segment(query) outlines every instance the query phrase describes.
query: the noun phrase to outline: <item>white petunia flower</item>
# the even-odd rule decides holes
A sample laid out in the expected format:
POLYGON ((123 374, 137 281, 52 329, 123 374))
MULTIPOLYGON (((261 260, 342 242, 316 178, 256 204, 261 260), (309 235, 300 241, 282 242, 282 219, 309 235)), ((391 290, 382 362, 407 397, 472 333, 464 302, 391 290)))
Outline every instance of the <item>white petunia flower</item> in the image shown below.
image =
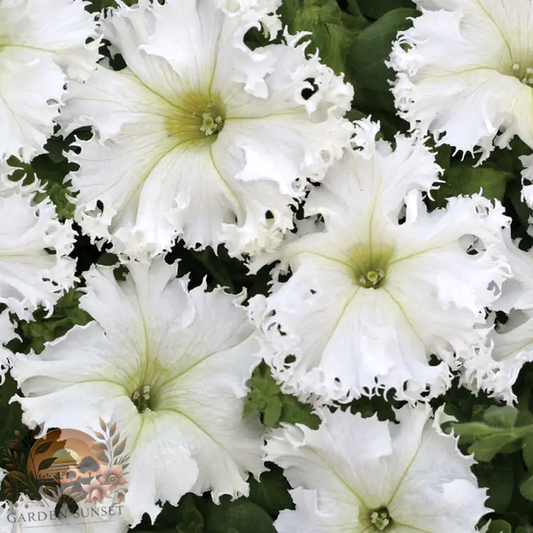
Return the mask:
POLYGON ((57 218, 55 208, 49 199, 34 204, 37 184, 30 190, 21 188, 15 184, 9 184, 5 177, 7 172, 0 170, 0 238, 0 303, 5 304, 20 317, 27 319, 36 308, 40 305, 50 312, 62 293, 73 285, 75 278, 75 261, 67 256, 73 249, 75 235, 70 221, 60 222, 57 218))
POLYGON ((98 57, 98 41, 94 40, 96 27, 94 17, 84 10, 86 2, 79 0, 1 0, 0 8, 0 160, 13 155, 27 161, 40 152, 47 139, 53 132, 54 122, 65 95, 65 84, 70 78, 83 79, 95 68, 98 57))
POLYGON ((278 533, 418 533, 474 533, 477 522, 489 509, 485 508, 486 490, 478 488, 476 479, 470 469, 475 460, 460 454, 455 437, 443 434, 437 424, 430 419, 430 407, 413 408, 406 406, 397 412, 398 424, 378 421, 377 417, 367 418, 340 411, 333 414, 326 410, 320 413, 323 420, 319 430, 312 430, 302 425, 284 427, 273 432, 266 445, 266 459, 284 468, 286 476, 293 488, 291 493, 297 509, 282 511, 275 524, 278 533))
POLYGON ((507 312, 508 320, 491 331, 489 338, 491 344, 487 349, 481 350, 478 356, 468 361, 464 370, 463 382, 475 391, 483 390, 509 403, 517 399, 512 390, 512 388, 523 365, 533 359, 533 250, 523 251, 511 239, 510 232, 506 230, 502 244, 503 253, 507 256, 511 271, 511 277, 503 283, 501 297, 491 306, 493 310, 507 312))
POLYGON ((422 131, 431 131, 443 143, 447 143, 465 152, 472 152, 476 146, 481 147, 482 159, 486 158, 495 145, 504 148, 515 134, 533 148, 533 124, 529 118, 533 113, 533 42, 530 38, 533 28, 533 3, 529 0, 414 0, 423 14, 414 20, 412 28, 400 33, 391 56, 391 64, 399 73, 393 90, 400 115, 422 131))
POLYGON ((75 261, 67 256, 73 249, 75 235, 70 220, 62 223, 58 220, 54 206, 48 198, 35 205, 34 200, 38 184, 28 189, 21 188, 18 184, 10 183, 6 177, 10 171, 3 165, 0 169, 0 303, 5 304, 20 317, 27 319, 40 304, 51 313, 53 306, 64 291, 72 286, 74 282, 75 261))
POLYGON ((130 455, 127 480, 129 489, 125 501, 133 523, 138 523, 145 512, 154 520, 160 510, 157 501, 175 503, 187 492, 202 493, 211 489, 215 502, 223 494, 238 496, 248 493, 247 472, 259 475, 263 468, 261 459, 262 425, 253 417, 242 418, 243 398, 247 392, 245 383, 259 360, 254 354, 258 349, 256 330, 249 322, 244 309, 236 305, 233 298, 219 289, 207 294, 202 286, 187 292, 187 279, 176 279, 176 266, 170 266, 161 259, 149 266, 134 264, 125 282, 116 283, 111 269, 91 269, 86 276, 88 293, 81 298, 80 306, 94 318, 87 326, 76 326, 64 337, 49 344, 40 356, 13 356, 12 374, 18 381, 26 398, 18 398, 24 410, 24 422, 31 426, 44 422, 47 427, 82 429, 87 422, 101 416, 104 420, 116 422, 130 455))
POLYGON ((440 395, 451 383, 450 369, 458 366, 486 336, 484 308, 496 299, 495 292, 507 275, 505 261, 491 246, 508 222, 499 203, 495 207, 482 196, 450 198, 447 208, 427 212, 421 191, 428 190, 437 181, 439 168, 422 140, 398 135, 394 152, 388 143, 374 140, 380 126, 367 121, 358 123, 354 144, 362 149, 347 151, 343 159, 332 168, 321 186, 311 192, 305 207, 307 215, 323 214, 325 229, 286 242, 277 252, 256 263, 254 269, 269 260, 281 260, 280 270, 290 269, 293 275, 284 283, 277 283, 262 309, 254 302, 254 318, 262 323, 270 348, 264 356, 287 391, 303 396, 314 393, 326 401, 345 401, 383 389, 395 389, 397 398, 413 399, 440 395), (443 360, 429 364, 432 354, 443 360))
MULTIPOLYGON (((128 67, 118 72, 102 67, 84 84, 74 83, 70 86, 71 97, 63 116, 69 130, 82 125, 92 125, 96 133, 92 140, 81 143, 82 153, 74 159, 82 166, 72 182, 78 191, 76 219, 92 240, 111 239, 117 252, 145 259, 169 249, 178 235, 191 247, 216 246, 224 241, 233 255, 275 247, 284 231, 293 226, 291 206, 302 196, 306 178, 320 179, 328 165, 340 156, 350 134, 350 125, 341 118, 349 107, 353 89, 314 56, 306 59, 305 45, 298 44, 299 37, 286 36, 289 43, 249 49, 243 41, 249 29, 256 28, 276 6, 272 1, 183 0, 162 5, 142 0, 135 7, 112 10, 102 24, 104 36, 123 57, 128 67)), ((267 26, 275 27, 277 19, 271 19, 267 26)))

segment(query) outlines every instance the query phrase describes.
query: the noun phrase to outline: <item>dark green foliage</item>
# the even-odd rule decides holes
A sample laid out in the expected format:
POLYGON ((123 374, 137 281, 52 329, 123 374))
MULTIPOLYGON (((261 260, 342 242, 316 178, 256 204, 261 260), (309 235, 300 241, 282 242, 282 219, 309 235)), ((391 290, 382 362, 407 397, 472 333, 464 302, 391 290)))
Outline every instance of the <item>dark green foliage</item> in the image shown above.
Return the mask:
MULTIPOLYGON (((19 403, 9 403, 10 399, 17 393, 17 386, 15 380, 9 375, 8 375, 4 384, 0 386, 0 449, 4 446, 7 441, 15 438, 17 432, 21 431, 22 427, 21 421, 22 413, 19 403)), ((2 499, 0 495, 0 500, 2 499)))
POLYGON ((43 310, 39 309, 34 312, 32 321, 19 320, 18 325, 17 332, 21 338, 13 340, 8 345, 12 351, 27 353, 32 350, 36 353, 42 352, 46 343, 64 335, 75 325, 86 325, 92 318, 85 312, 79 308, 79 299, 82 295, 82 293, 73 289, 68 292, 59 300, 50 316, 43 310))
POLYGON ((308 31, 312 33, 309 37, 311 44, 308 48, 309 52, 313 53, 318 49, 321 57, 337 74, 346 71, 345 59, 347 52, 355 37, 362 29, 368 25, 368 21, 355 9, 349 9, 344 13, 335 0, 285 0, 280 9, 282 20, 288 27, 292 34, 301 31, 308 31))
POLYGON ((73 217, 74 207, 70 200, 72 193, 70 189, 70 182, 67 177, 69 173, 74 171, 79 167, 68 161, 68 151, 75 136, 69 136, 66 140, 58 136, 54 136, 48 140, 45 146, 47 152, 34 158, 29 165, 21 162, 14 157, 7 161, 14 169, 11 179, 15 181, 22 180, 25 185, 32 184, 37 177, 45 190, 35 196, 35 202, 38 203, 48 197, 55 203, 57 213, 60 219, 69 219, 73 217))
POLYGON ((270 370, 266 364, 262 363, 254 372, 251 379, 251 390, 246 399, 244 410, 244 417, 257 410, 261 415, 263 424, 268 427, 277 427, 280 423, 303 424, 313 429, 317 429, 320 423, 318 416, 313 414, 311 406, 299 402, 295 397, 282 393, 280 387, 272 376, 270 370))
POLYGON ((365 16, 371 19, 377 19, 389 12, 401 8, 414 8, 415 4, 410 0, 358 0, 358 4, 361 11, 365 16))
POLYGON ((462 165, 458 165, 451 168, 444 176, 445 182, 436 190, 432 192, 436 207, 444 207, 447 203, 446 199, 455 196, 476 194, 482 192, 483 196, 491 200, 503 200, 505 194, 507 182, 514 177, 511 173, 494 168, 478 167, 474 167, 462 165))
POLYGON ((418 12, 414 9, 402 8, 387 13, 377 21, 361 32, 354 40, 348 54, 347 66, 350 77, 356 80, 361 87, 374 91, 388 91, 390 87, 390 81, 394 79, 395 75, 394 71, 388 68, 385 63, 390 56, 392 43, 399 31, 408 29, 411 25, 410 18, 418 16, 418 12))

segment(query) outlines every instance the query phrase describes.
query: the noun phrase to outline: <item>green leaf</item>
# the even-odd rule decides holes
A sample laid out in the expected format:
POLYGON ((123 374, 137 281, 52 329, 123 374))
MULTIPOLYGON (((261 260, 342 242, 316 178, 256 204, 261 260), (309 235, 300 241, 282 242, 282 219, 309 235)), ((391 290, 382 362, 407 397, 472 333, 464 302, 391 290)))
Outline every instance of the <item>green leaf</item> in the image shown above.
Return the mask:
POLYGON ((507 405, 502 407, 492 406, 487 409, 484 414, 484 419, 487 424, 494 427, 509 428, 514 426, 518 415, 518 410, 514 407, 510 405, 507 405))
POLYGON ((486 505, 497 513, 501 514, 507 511, 511 501, 514 489, 514 462, 512 457, 508 456, 501 456, 491 463, 480 463, 475 466, 475 472, 481 487, 486 487, 488 490, 488 499, 486 505))
POLYGON ((15 432, 22 430, 22 421, 21 423, 22 413, 21 408, 18 402, 9 403, 10 399, 17 393, 17 385, 15 380, 8 374, 3 385, 0 388, 0 447, 9 440, 15 437, 15 432))
POLYGON ((366 16, 373 19, 377 19, 381 17, 387 12, 401 8, 414 8, 415 6, 412 0, 356 0, 362 13, 366 16))
POLYGON ((473 167, 467 166, 460 165, 451 167, 444 175, 445 183, 442 183, 438 189, 432 191, 432 196, 437 207, 444 207, 447 203, 447 199, 454 196, 465 195, 470 195, 482 192, 483 196, 491 200, 495 199, 502 200, 504 196, 508 180, 513 177, 511 173, 492 168, 473 167))
POLYGON ((519 488, 520 492, 524 498, 530 501, 533 501, 533 473, 520 483, 519 488))
POLYGON ((318 429, 320 424, 320 420, 318 416, 312 412, 313 408, 312 406, 299 402, 295 397, 288 395, 283 395, 282 400, 283 409, 280 421, 285 423, 294 424, 303 424, 313 429, 318 429))
POLYGON ((203 515, 197 507, 196 504, 197 497, 191 494, 187 494, 180 500, 177 512, 178 522, 176 528, 178 533, 204 533, 204 528, 205 524, 203 515))
POLYGON ((354 40, 348 52, 346 64, 350 77, 357 81, 362 87, 377 91, 389 91, 390 87, 389 81, 395 78, 394 71, 388 68, 385 64, 391 54, 392 44, 398 32, 409 28, 412 24, 408 17, 415 17, 419 14, 416 10, 403 8, 388 12, 381 18, 361 32, 354 40))
POLYGON ((64 335, 75 325, 86 325, 92 318, 85 312, 79 308, 79 299, 83 294, 73 289, 63 295, 57 303, 51 316, 47 317, 47 312, 40 308, 34 312, 32 321, 19 321, 19 332, 22 340, 15 339, 7 345, 12 351, 27 353, 33 349, 37 354, 42 352, 46 343, 64 335))
POLYGON ((525 525, 527 526, 520 526, 516 529, 515 533, 533 533, 533 526, 529 525, 525 525))
POLYGON ((280 387, 272 376, 269 368, 264 362, 254 370, 251 380, 251 389, 246 398, 243 412, 243 416, 247 416, 256 411, 262 414, 262 419, 265 426, 270 427, 277 427, 280 422, 295 424, 299 423, 304 424, 314 429, 318 428, 320 420, 317 416, 312 413, 313 407, 309 405, 299 402, 297 398, 282 393, 280 387))
POLYGON ((455 435, 461 437, 461 443, 466 442, 471 442, 481 437, 493 434, 495 429, 483 423, 479 423, 473 422, 471 423, 453 424, 453 431, 455 435))
POLYGON ((212 504, 209 508, 206 520, 205 533, 276 533, 272 519, 267 512, 258 505, 252 502, 242 499, 233 502, 225 500, 218 506, 212 504))
POLYGON ((250 487, 250 494, 248 499, 263 508, 273 519, 277 518, 280 511, 286 509, 294 509, 294 505, 291 497, 289 493, 289 485, 283 474, 283 470, 279 467, 273 464, 269 466, 270 470, 262 474, 259 481, 252 477, 249 479, 250 487))
POLYGON ((507 522, 504 520, 495 520, 491 522, 488 530, 487 533, 512 533, 511 525, 507 522))
POLYGON ((73 193, 70 187, 71 183, 66 178, 69 173, 78 169, 77 165, 70 163, 64 155, 68 150, 73 138, 65 139, 59 136, 54 136, 49 139, 44 147, 47 152, 34 158, 30 164, 24 163, 13 157, 9 160, 11 166, 18 169, 14 171, 11 179, 29 184, 34 182, 37 177, 40 181, 41 186, 44 190, 35 196, 35 203, 39 203, 48 197, 55 204, 57 213, 60 219, 73 218, 74 206, 70 199, 73 193))
POLYGON ((282 402, 280 396, 276 396, 271 398, 264 410, 263 424, 267 427, 273 428, 277 426, 280 420, 282 412, 282 402))
POLYGON ((279 10, 282 20, 292 33, 303 31, 311 32, 309 38, 312 44, 306 50, 313 54, 318 49, 321 59, 338 74, 345 71, 345 60, 348 49, 358 32, 369 23, 362 15, 343 13, 335 0, 285 0, 279 10))
POLYGON ((523 440, 522 456, 527 469, 533 472, 533 433, 525 436, 523 440))
POLYGON ((520 409, 522 410, 519 410, 517 418, 515 423, 514 426, 518 428, 520 427, 529 426, 533 426, 533 413, 524 409, 520 409))
POLYGON ((486 462, 491 461, 494 456, 507 444, 511 442, 516 438, 516 434, 509 432, 504 432, 506 433, 495 434, 476 441, 469 446, 468 451, 469 455, 473 453, 477 461, 486 462))

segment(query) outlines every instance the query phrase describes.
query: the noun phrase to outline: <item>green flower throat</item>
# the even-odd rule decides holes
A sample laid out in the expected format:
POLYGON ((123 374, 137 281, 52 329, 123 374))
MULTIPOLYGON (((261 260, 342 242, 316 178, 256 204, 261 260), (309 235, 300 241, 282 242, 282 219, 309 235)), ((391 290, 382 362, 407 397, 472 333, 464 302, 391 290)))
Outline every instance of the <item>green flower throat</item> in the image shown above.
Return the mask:
POLYGON ((387 247, 383 247, 378 250, 371 250, 369 246, 358 246, 353 249, 350 255, 353 272, 355 281, 360 287, 377 289, 385 283, 387 272, 393 252, 392 248, 387 247))
POLYGON ((195 92, 180 97, 179 102, 174 105, 170 108, 166 118, 166 127, 169 137, 174 139, 180 144, 184 143, 189 144, 211 143, 215 141, 219 133, 223 130, 225 123, 225 113, 224 106, 220 99, 195 92))

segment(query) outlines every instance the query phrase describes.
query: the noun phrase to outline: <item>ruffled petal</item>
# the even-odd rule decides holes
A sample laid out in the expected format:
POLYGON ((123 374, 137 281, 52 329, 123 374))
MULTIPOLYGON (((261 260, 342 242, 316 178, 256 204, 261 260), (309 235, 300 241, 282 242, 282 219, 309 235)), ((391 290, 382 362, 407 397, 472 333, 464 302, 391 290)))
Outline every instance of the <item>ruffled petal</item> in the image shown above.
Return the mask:
POLYGON ((83 0, 52 0, 45 4, 38 0, 9 0, 2 3, 0 10, 3 28, 2 47, 0 54, 0 121, 2 125, 0 132, 0 159, 14 155, 28 161, 35 155, 41 152, 47 138, 53 133, 54 121, 58 114, 65 92, 64 86, 69 79, 85 79, 95 68, 99 55, 98 51, 99 41, 96 37, 96 25, 94 16, 85 11, 83 0))
MULTIPOLYGON (((512 388, 523 365, 533 359, 533 336, 531 332, 533 311, 533 285, 531 277, 533 270, 533 253, 530 249, 527 253, 519 248, 520 241, 513 242, 508 228, 504 233, 498 248, 508 261, 511 275, 503 284, 498 298, 491 306, 492 311, 504 311, 507 315, 507 321, 492 328, 487 344, 479 349, 475 357, 468 361, 462 376, 464 384, 475 392, 483 390, 489 394, 510 403, 517 400, 512 388)), ((495 316, 490 316, 488 325, 493 324, 495 316)))
POLYGON ((400 115, 410 122, 412 127, 432 132, 440 143, 447 143, 465 152, 473 152, 478 145, 484 160, 495 146, 507 146, 510 139, 516 135, 533 147, 533 129, 528 118, 533 111, 530 85, 533 81, 533 66, 530 62, 531 46, 528 36, 531 31, 532 5, 526 0, 518 0, 512 4, 483 0, 435 0, 417 2, 422 9, 422 15, 414 20, 412 28, 400 33, 391 56, 391 64, 399 73, 393 90, 400 115))
POLYGON ((302 36, 285 35, 286 43, 250 49, 242 41, 249 28, 257 27, 276 7, 274 2, 258 2, 246 10, 240 3, 218 7, 214 0, 187 1, 162 5, 144 1, 135 6, 111 10, 103 25, 104 35, 122 55, 129 67, 116 73, 102 67, 86 84, 71 83, 71 96, 61 119, 67 132, 81 125, 93 125, 97 133, 88 143, 80 143, 81 154, 74 158, 81 168, 72 180, 77 191, 77 220, 94 241, 111 240, 119 254, 146 260, 169 249, 176 238, 181 236, 189 247, 201 248, 225 243, 232 255, 271 250, 280 242, 282 234, 292 227, 292 206, 302 197, 306 178, 321 179, 327 167, 340 156, 351 135, 351 126, 341 118, 350 105, 353 89, 314 56, 306 57, 304 44, 298 44, 302 36), (308 98, 301 95, 306 89, 311 93, 308 98))
POLYGON ((353 145, 360 148, 348 152, 331 170, 320 187, 311 191, 306 204, 306 215, 323 215, 324 226, 310 224, 300 232, 286 240, 279 250, 252 262, 253 272, 273 260, 280 260, 276 275, 289 270, 293 274, 286 282, 274 284, 270 295, 262 306, 258 299, 252 310, 265 335, 265 357, 286 390, 303 398, 314 397, 324 402, 345 401, 381 390, 393 389, 399 398, 411 400, 440 395, 451 385, 451 371, 473 356, 475 348, 484 345, 488 330, 485 323, 485 308, 497 299, 500 287, 509 274, 507 260, 501 250, 502 229, 510 223, 500 204, 493 205, 480 195, 450 199, 447 208, 428 213, 421 194, 438 182, 439 168, 420 138, 397 137, 395 151, 388 143, 374 140, 379 127, 368 121, 358 123, 353 145), (429 364, 432 354, 443 360, 440 364, 429 364))
POLYGON ((248 493, 248 471, 258 476, 264 468, 261 458, 262 426, 255 416, 242 419, 243 399, 248 390, 245 384, 259 360, 254 354, 259 348, 254 327, 249 323, 244 309, 220 289, 207 294, 203 286, 188 292, 186 280, 176 278, 176 268, 159 259, 150 266, 134 263, 125 281, 117 283, 111 269, 93 268, 86 274, 87 292, 80 300, 80 306, 95 319, 87 325, 74 327, 64 337, 49 343, 39 356, 18 354, 14 356, 12 373, 25 396, 15 398, 23 406, 25 423, 31 426, 44 423, 45 427, 65 427, 81 429, 99 418, 116 423, 130 456, 127 479, 128 489, 124 502, 132 524, 137 524, 146 512, 154 520, 160 510, 159 501, 176 504, 186 492, 202 493, 210 489, 216 502, 222 493, 237 496, 248 493))
POLYGON ((280 465, 294 490, 296 510, 282 512, 275 525, 281 533, 293 533, 297 524, 307 525, 301 530, 310 533, 340 533, 349 529, 360 533, 372 529, 372 513, 385 511, 392 523, 392 531, 474 532, 476 523, 488 511, 483 504, 486 498, 485 490, 478 489, 475 477, 470 470, 474 460, 460 455, 455 439, 432 427, 431 410, 427 405, 414 408, 407 406, 397 412, 398 424, 378 421, 376 417, 364 419, 360 414, 353 415, 348 411, 321 411, 322 424, 318 430, 311 430, 304 426, 287 426, 272 432, 265 447, 265 459, 280 465))
POLYGON ((491 344, 479 352, 476 357, 468 361, 463 370, 462 380, 465 386, 476 392, 483 390, 490 395, 509 403, 516 401, 516 396, 512 389, 521 369, 525 363, 533 360, 533 318, 518 312, 512 311, 506 324, 502 331, 492 331, 489 337, 491 344))
POLYGON ((403 408, 397 414, 401 430, 391 429, 391 434, 398 437, 393 442, 393 450, 403 450, 402 440, 406 439, 411 445, 411 454, 406 454, 405 459, 410 456, 410 461, 402 466, 391 461, 390 465, 398 481, 395 485, 395 491, 387 507, 395 521, 406 526, 406 532, 419 529, 428 529, 437 533, 450 533, 475 532, 477 524, 482 516, 491 510, 485 507, 486 489, 479 488, 476 478, 470 469, 474 462, 473 458, 462 455, 453 436, 442 433, 438 427, 432 427, 432 421, 428 419, 430 411, 427 407, 413 411, 403 408), (416 437, 401 435, 412 431, 416 437))
POLYGON ((75 263, 68 255, 72 250, 74 242, 74 232, 70 222, 59 223, 53 204, 47 199, 34 206, 34 194, 25 194, 17 188, 7 189, 0 184, 0 302, 4 303, 22 318, 27 317, 41 304, 49 313, 63 291, 71 287, 75 279, 74 273, 75 263))

